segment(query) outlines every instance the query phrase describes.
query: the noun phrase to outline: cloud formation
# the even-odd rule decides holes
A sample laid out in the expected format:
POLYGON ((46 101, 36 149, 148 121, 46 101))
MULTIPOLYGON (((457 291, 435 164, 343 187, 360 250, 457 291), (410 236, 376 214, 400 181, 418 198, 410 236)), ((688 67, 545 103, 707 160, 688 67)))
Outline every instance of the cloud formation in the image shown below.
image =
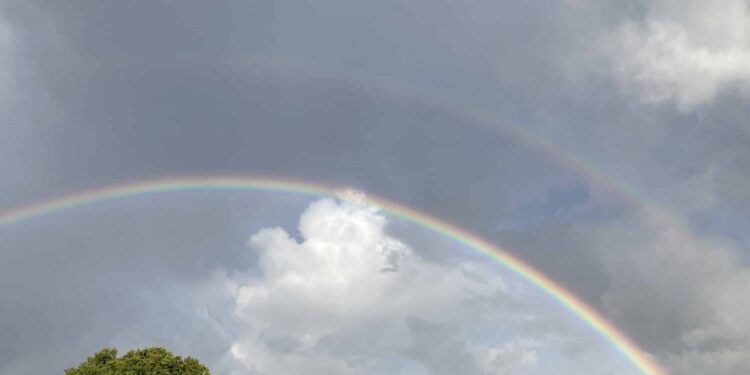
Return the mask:
POLYGON ((647 102, 673 101, 681 111, 687 111, 698 105, 708 103, 724 90, 747 88, 750 80, 750 7, 745 0, 734 0, 718 2, 695 0, 685 1, 659 0, 645 3, 641 19, 625 21, 608 42, 612 44, 610 53, 618 73, 623 80, 636 85, 647 102))
POLYGON ((750 311, 750 272, 738 259, 739 253, 732 245, 686 235, 669 226, 653 230, 652 235, 631 242, 625 247, 611 243, 611 238, 623 238, 636 234, 631 230, 617 224, 607 228, 599 228, 591 238, 600 237, 599 246, 609 249, 603 255, 603 262, 610 276, 610 290, 603 295, 605 309, 616 322, 655 351, 676 374, 738 374, 750 372, 750 316, 745 312, 750 311))
POLYGON ((743 264, 741 248, 736 243, 721 237, 699 236, 689 232, 677 222, 648 221, 640 213, 628 219, 620 218, 613 220, 579 220, 574 225, 568 220, 550 222, 531 231, 530 236, 547 238, 535 247, 549 246, 557 252, 574 246, 586 256, 595 257, 605 276, 606 284, 600 292, 600 305, 603 312, 613 323, 637 341, 647 351, 655 355, 672 373, 681 375, 718 374, 741 374, 750 372, 750 317, 746 313, 750 308, 750 270, 743 264))
MULTIPOLYGON (((80 2, 71 7, 35 0, 3 1, 0 32, 0 84, 12 85, 12 106, 3 107, 0 146, 0 206, 8 208, 79 189, 144 178, 204 173, 273 174, 361 187, 431 213, 505 245, 604 312, 676 372, 747 373, 746 299, 750 216, 750 136, 748 99, 735 93, 748 90, 748 3, 688 0, 471 2, 389 1, 367 3, 295 1, 283 4, 267 2, 156 2, 147 9, 135 2, 80 2), (373 81, 382 77, 446 97, 459 108, 483 108, 576 154, 613 181, 669 208, 688 223, 685 231, 642 224, 615 194, 496 133, 479 131, 471 120, 423 100, 348 82, 338 71, 353 72, 373 81), (243 62, 268 57, 324 67, 335 74, 315 76, 316 69, 252 68, 243 62), (566 197, 559 189, 587 193, 566 197)), ((28 356, 44 341, 46 352, 76 346, 75 352, 60 355, 62 363, 89 351, 70 338, 91 319, 67 311, 76 300, 105 322, 88 328, 91 348, 105 341, 124 324, 116 315, 108 316, 106 296, 79 287, 100 285, 100 278, 112 273, 161 285, 174 275, 107 263, 134 248, 159 258, 190 249, 168 262, 171 270, 198 279, 219 262, 245 271, 256 258, 227 252, 245 239, 247 228, 296 220, 296 210, 281 212, 260 202, 247 209, 231 208, 237 222, 214 216, 207 227, 201 214, 171 215, 169 206, 136 244, 105 219, 82 235, 71 220, 67 236, 34 232, 34 242, 12 238, 3 243, 2 275, 5 301, 1 324, 10 334, 0 339, 0 362, 53 366, 56 360, 28 356), (60 295, 47 289, 45 278, 31 279, 31 269, 55 276, 60 295), (28 248, 53 249, 67 257, 19 256, 28 248), (81 279, 91 261, 107 264, 106 272, 81 279), (182 225, 189 227, 183 241, 164 241, 182 225), (98 259, 90 249, 108 249, 98 259), (60 329, 51 329, 53 312, 60 329), (243 221, 253 211, 253 225, 243 221)), ((457 325, 416 315, 396 331, 416 346, 401 346, 420 370, 436 365, 448 346, 466 354, 453 358, 465 368, 488 369, 489 353, 513 342, 510 336, 476 351, 457 325), (417 344, 433 330, 443 332, 444 345, 417 344)), ((464 262, 411 240, 409 226, 398 237, 398 255, 364 258, 377 265, 377 275, 357 276, 385 294, 357 300, 379 306, 392 286, 405 282, 398 272, 438 262, 437 273, 464 262)), ((273 357, 297 347, 296 341, 268 339, 248 331, 239 341, 273 357)), ((249 270, 247 278, 231 281, 254 290, 277 290, 283 284, 274 278, 253 279, 249 270)), ((134 326, 160 327, 159 309, 129 326, 136 343, 134 326)), ((309 248, 305 238, 287 229, 288 241, 276 245, 309 248)), ((300 306, 318 299, 283 289, 300 306)), ((191 322, 192 306, 180 306, 182 322, 191 322)), ((537 356, 536 370, 546 365, 540 348, 528 346, 537 356)), ((50 367, 15 367, 43 374, 50 367)), ((340 361, 339 351, 325 349, 330 357, 340 361)), ((354 292, 327 288, 333 296, 354 292)), ((160 295, 148 301, 178 301, 160 295)), ((311 257, 321 268, 330 261, 311 257)), ((225 348, 213 341, 202 346, 225 348)), ((123 215, 120 208, 107 217, 123 215)))
POLYGON ((413 360, 432 373, 484 373, 492 369, 533 364, 533 349, 515 350, 507 346, 485 347, 465 341, 457 331, 480 314, 468 302, 472 299, 484 301, 511 297, 509 288, 501 278, 470 264, 460 264, 450 267, 433 264, 421 259, 407 245, 385 233, 386 218, 372 208, 355 202, 325 199, 312 204, 299 219, 299 239, 280 228, 265 228, 251 237, 248 244, 259 256, 259 275, 236 285, 235 312, 250 328, 232 345, 232 355, 246 365, 245 370, 257 373, 351 373, 388 372, 389 368, 414 366, 413 360), (490 360, 478 361, 478 354, 490 360))

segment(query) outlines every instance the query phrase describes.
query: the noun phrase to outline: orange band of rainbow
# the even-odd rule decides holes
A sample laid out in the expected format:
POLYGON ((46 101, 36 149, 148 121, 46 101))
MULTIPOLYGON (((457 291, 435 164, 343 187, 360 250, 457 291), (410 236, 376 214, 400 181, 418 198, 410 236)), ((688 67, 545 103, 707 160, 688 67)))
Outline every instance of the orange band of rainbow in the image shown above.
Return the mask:
MULTIPOLYGON (((549 278, 506 250, 465 230, 419 211, 382 198, 368 196, 367 201, 375 205, 387 213, 437 232, 490 257, 512 272, 527 280, 543 291, 590 326, 627 358, 634 366, 645 374, 654 375, 663 375, 667 373, 647 354, 640 349, 625 335, 577 297, 549 278)), ((245 190, 291 192, 320 196, 336 196, 339 190, 319 184, 292 180, 262 177, 217 176, 162 179, 128 184, 85 191, 80 193, 19 208, 0 214, 0 226, 4 226, 37 216, 83 205, 146 194, 202 190, 245 190)))

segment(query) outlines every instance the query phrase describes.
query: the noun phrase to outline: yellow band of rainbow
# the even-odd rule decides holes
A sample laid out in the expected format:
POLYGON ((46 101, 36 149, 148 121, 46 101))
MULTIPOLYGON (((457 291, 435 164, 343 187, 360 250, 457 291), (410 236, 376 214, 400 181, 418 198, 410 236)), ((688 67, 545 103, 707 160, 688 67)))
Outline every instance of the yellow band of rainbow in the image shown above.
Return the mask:
MULTIPOLYGON (((381 198, 367 195, 367 202, 373 204, 387 213, 439 233, 490 257, 512 272, 527 280, 547 294, 591 327, 618 350, 642 373, 652 375, 664 375, 668 373, 662 368, 647 354, 639 348, 625 335, 577 297, 546 276, 498 245, 493 244, 468 231, 442 220, 406 206, 381 198)), ((0 227, 11 224, 40 215, 88 204, 146 194, 202 190, 245 190, 289 192, 321 196, 337 196, 338 190, 321 184, 285 179, 262 177, 213 176, 209 177, 192 177, 160 179, 95 189, 14 209, 0 214, 0 227)))

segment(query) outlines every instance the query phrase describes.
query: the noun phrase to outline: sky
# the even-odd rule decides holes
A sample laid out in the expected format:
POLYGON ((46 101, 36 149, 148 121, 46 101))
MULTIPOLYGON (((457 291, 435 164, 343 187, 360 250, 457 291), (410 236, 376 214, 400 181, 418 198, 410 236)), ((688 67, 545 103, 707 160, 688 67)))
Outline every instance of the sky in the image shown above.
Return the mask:
MULTIPOLYGON (((169 177, 214 175, 273 176, 355 189, 425 212, 498 244, 574 293, 673 374, 745 374, 750 372, 750 179, 750 5, 745 1, 654 0, 452 1, 153 1, 149 2, 79 1, 73 5, 31 0, 2 0, 0 14, 0 212, 98 187, 169 177)), ((59 373, 106 345, 125 349, 160 344, 180 354, 196 356, 218 374, 312 373, 497 374, 633 374, 639 372, 600 336, 517 274, 445 237, 371 207, 331 197, 312 197, 289 193, 196 191, 132 197, 52 213, 0 227, 0 374, 59 373)))

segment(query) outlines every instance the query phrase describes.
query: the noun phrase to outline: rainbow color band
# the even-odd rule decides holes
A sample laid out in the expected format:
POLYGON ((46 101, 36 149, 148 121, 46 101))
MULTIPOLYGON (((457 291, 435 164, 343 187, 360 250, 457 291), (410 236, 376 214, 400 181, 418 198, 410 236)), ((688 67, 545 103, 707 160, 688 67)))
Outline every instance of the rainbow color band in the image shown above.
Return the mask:
MULTIPOLYGON (((372 203, 387 213, 437 232, 490 257, 511 271, 535 285, 591 327, 618 350, 638 369, 645 374, 654 375, 663 375, 667 373, 654 359, 639 348, 626 336, 594 310, 573 294, 506 250, 465 230, 419 211, 382 198, 367 196, 367 202, 372 203)), ((100 202, 148 194, 203 190, 245 190, 287 192, 317 196, 338 196, 339 190, 319 184, 292 180, 262 177, 212 176, 162 179, 140 182, 91 190, 18 208, 0 214, 0 227, 38 216, 67 209, 100 202)))

